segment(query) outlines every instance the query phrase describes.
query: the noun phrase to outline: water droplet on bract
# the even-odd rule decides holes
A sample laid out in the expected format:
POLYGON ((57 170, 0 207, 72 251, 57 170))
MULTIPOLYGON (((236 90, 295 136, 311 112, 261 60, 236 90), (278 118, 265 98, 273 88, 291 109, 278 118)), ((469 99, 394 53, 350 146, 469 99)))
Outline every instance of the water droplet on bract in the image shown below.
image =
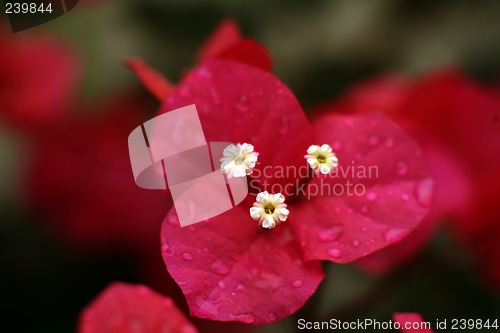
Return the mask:
POLYGON ((162 246, 162 251, 163 255, 168 256, 173 256, 175 251, 175 247, 172 245, 165 244, 163 245, 162 246))
POLYGON ((338 240, 343 234, 344 230, 345 229, 341 226, 337 226, 331 228, 319 231, 318 235, 318 239, 323 242, 326 242, 338 240))
POLYGON ((217 274, 222 275, 226 275, 229 273, 230 269, 225 263, 219 260, 216 260, 212 265, 212 270, 217 274))
POLYGON ((303 285, 303 281, 301 280, 295 280, 292 282, 292 286, 296 288, 301 287, 303 285))
POLYGON ((268 315, 268 319, 272 322, 276 321, 277 320, 277 316, 273 313, 269 313, 268 315))
POLYGON ((206 247, 205 247, 201 250, 205 253, 209 253, 209 249, 206 247))
POLYGON ((247 97, 244 95, 242 95, 236 105, 237 110, 243 113, 245 113, 249 111, 249 106, 247 97))
POLYGON ((220 98, 217 92, 213 89, 211 91, 211 96, 212 104, 215 106, 220 106, 222 103, 220 98))
POLYGON ((334 151, 337 151, 341 149, 342 147, 342 143, 338 140, 337 140, 333 143, 332 147, 334 151))
POLYGON ((392 148, 394 145, 394 139, 391 137, 387 137, 384 144, 386 148, 392 148))
POLYGON ((240 284, 239 283, 235 289, 235 292, 244 292, 246 291, 246 287, 244 285, 240 284))
POLYGON ((170 224, 174 226, 179 226, 180 224, 179 225, 179 220, 177 216, 178 215, 173 214, 170 214, 167 219, 170 224))
POLYGON ((211 287, 212 285, 212 283, 210 279, 209 278, 205 278, 202 282, 206 287, 211 287))
POLYGON ((375 192, 369 191, 366 193, 366 197, 369 202, 372 202, 376 201, 377 197, 377 194, 375 192))
POLYGON ((255 320, 255 318, 253 314, 249 313, 245 313, 243 314, 230 314, 233 320, 238 321, 240 321, 247 324, 252 324, 255 320))
POLYGON ((408 168, 405 162, 399 161, 401 162, 397 162, 396 166, 397 174, 401 176, 403 176, 407 174, 408 172, 408 168))
POLYGON ((360 208, 360 212, 366 214, 368 211, 368 207, 365 205, 364 205, 360 208))
POLYGON ((375 135, 371 135, 368 140, 368 144, 373 146, 377 145, 379 141, 379 137, 378 136, 374 134, 375 135))
POLYGON ((189 252, 185 252, 182 254, 182 258, 185 260, 190 261, 194 260, 194 256, 190 253, 189 252))
POLYGON ((364 227, 360 230, 363 232, 367 232, 368 230, 368 228, 366 227, 364 227))
POLYGON ((360 244, 359 240, 355 240, 351 243, 355 246, 359 246, 360 244))
POLYGON ((385 234, 385 239, 388 243, 392 243, 391 244, 399 241, 405 237, 405 236, 408 232, 408 230, 403 228, 392 228, 388 230, 387 230, 385 234))
POLYGON ((410 198, 408 194, 402 194, 401 197, 402 200, 406 202, 409 201, 409 197, 410 198))
POLYGON ((283 119, 280 126, 279 131, 280 134, 285 134, 289 132, 289 124, 285 117, 283 119))
POLYGON ((425 207, 429 207, 432 201, 433 183, 432 179, 426 179, 421 181, 420 181, 415 184, 415 194, 417 201, 421 206, 425 207))
POLYGON ((341 250, 336 248, 331 248, 333 249, 328 249, 327 252, 329 255, 335 258, 340 258, 342 256, 342 252, 341 250))
POLYGON ((221 281, 218 282, 218 287, 222 290, 226 290, 227 288, 226 284, 225 282, 221 280, 221 281))

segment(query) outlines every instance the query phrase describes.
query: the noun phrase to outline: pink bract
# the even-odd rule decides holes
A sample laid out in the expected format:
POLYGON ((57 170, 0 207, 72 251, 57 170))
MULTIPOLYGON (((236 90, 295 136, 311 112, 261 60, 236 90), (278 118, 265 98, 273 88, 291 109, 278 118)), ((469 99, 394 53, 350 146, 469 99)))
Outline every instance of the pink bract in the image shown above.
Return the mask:
MULTIPOLYGON (((250 197, 239 206, 210 220, 184 228, 179 227, 174 209, 167 216, 162 227, 162 253, 169 272, 183 290, 193 315, 216 320, 261 324, 273 322, 297 311, 314 292, 323 277, 320 258, 342 263, 355 260, 401 239, 416 227, 428 209, 432 192, 432 181, 417 145, 398 127, 383 117, 375 114, 353 117, 330 115, 316 119, 311 126, 293 94, 273 75, 257 68, 226 60, 208 60, 188 74, 162 106, 161 113, 192 104, 196 104, 207 141, 249 142, 253 144, 258 152, 260 165, 275 167, 299 167, 307 165, 303 156, 309 145, 329 143, 337 153, 341 163, 379 166, 380 178, 366 181, 367 191, 362 196, 350 197, 339 196, 315 197, 310 202, 298 196, 289 200, 290 219, 273 230, 264 230, 250 218, 248 210, 255 197, 250 197)), ((282 186, 295 182, 295 177, 265 177, 264 173, 255 172, 254 179, 282 186)), ((348 175, 336 181, 353 180, 348 175)))

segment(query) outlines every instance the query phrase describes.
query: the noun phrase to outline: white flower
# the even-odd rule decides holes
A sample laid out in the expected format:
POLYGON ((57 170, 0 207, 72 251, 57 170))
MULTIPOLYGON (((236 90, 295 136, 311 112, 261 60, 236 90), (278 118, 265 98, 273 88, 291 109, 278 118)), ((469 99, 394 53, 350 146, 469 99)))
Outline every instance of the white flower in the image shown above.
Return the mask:
POLYGON ((264 228, 271 229, 275 227, 279 223, 286 221, 290 211, 286 207, 288 206, 284 203, 285 197, 280 193, 274 194, 270 194, 266 191, 259 193, 256 198, 256 201, 250 209, 250 215, 254 220, 258 220, 260 225, 264 228))
POLYGON ((338 166, 338 159, 332 151, 331 145, 324 144, 320 146, 316 145, 311 145, 307 150, 307 154, 303 156, 307 161, 316 174, 320 173, 325 174, 331 173, 334 168, 338 166))
POLYGON ((220 159, 222 172, 227 175, 228 178, 239 177, 244 177, 251 174, 252 170, 255 166, 259 153, 254 152, 254 146, 250 144, 246 143, 240 144, 238 143, 237 145, 231 144, 224 149, 223 153, 223 157, 220 159))

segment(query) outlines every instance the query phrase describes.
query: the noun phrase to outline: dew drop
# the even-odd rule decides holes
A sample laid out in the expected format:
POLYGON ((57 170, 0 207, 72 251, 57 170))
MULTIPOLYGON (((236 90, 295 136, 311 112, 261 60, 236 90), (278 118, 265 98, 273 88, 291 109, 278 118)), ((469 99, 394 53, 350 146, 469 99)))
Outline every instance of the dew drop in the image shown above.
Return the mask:
POLYGON ((222 103, 220 98, 217 92, 213 89, 211 91, 211 100, 213 105, 216 106, 220 106, 222 103))
POLYGON ((368 144, 372 146, 373 146, 377 145, 379 141, 379 137, 376 135, 374 134, 370 136, 368 140, 368 144))
POLYGON ((394 141, 393 137, 389 137, 391 136, 387 137, 384 143, 385 147, 390 148, 394 147, 394 141))
POLYGON ((366 227, 364 227, 360 230, 363 232, 367 232, 368 230, 368 228, 366 227))
POLYGON ((342 255, 342 251, 338 249, 334 248, 330 248, 332 249, 328 249, 327 252, 329 255, 335 258, 340 258, 342 255))
POLYGON ((249 111, 248 99, 247 98, 245 95, 242 95, 236 105, 237 110, 243 113, 245 113, 249 111))
POLYGON ((408 230, 403 228, 392 228, 388 230, 387 230, 385 234, 385 240, 389 243, 394 243, 403 239, 406 234, 407 234, 408 230))
POLYGON ((295 288, 298 288, 302 286, 303 285, 303 281, 301 280, 295 280, 292 282, 292 286, 295 288))
POLYGON ((402 194, 401 197, 402 200, 406 202, 408 202, 410 197, 409 196, 408 194, 402 194))
POLYGON ((415 184, 415 194, 417 201, 421 206, 425 207, 429 207, 432 199, 433 183, 432 179, 426 179, 421 181, 420 181, 415 184))
POLYGON ((172 214, 170 215, 169 215, 167 219, 170 224, 174 226, 179 226, 180 224, 179 225, 179 220, 177 216, 178 215, 172 214))
POLYGON ((368 211, 368 207, 365 205, 364 205, 360 208, 360 212, 366 214, 368 211))
POLYGON ((209 253, 209 249, 206 247, 205 247, 201 250, 205 253, 209 253))
POLYGON ((221 280, 221 281, 218 282, 218 287, 222 290, 226 290, 227 288, 226 284, 225 282, 221 280))
POLYGON ((215 273, 221 275, 226 275, 229 273, 230 269, 228 266, 221 261, 219 259, 212 264, 212 269, 214 272, 215 273))
POLYGON ((272 322, 276 321, 277 320, 277 316, 273 313, 269 313, 268 315, 268 319, 272 322))
POLYGON ((190 253, 189 252, 185 252, 182 254, 182 258, 185 260, 190 261, 194 260, 194 256, 190 253))
POLYGON ((342 147, 342 143, 338 140, 334 141, 334 142, 332 146, 333 150, 336 151, 340 150, 342 147))
POLYGON ((353 245, 357 247, 357 246, 361 245, 360 244, 359 240, 354 240, 352 243, 353 245))
POLYGON ((207 287, 211 287, 212 285, 212 283, 210 279, 206 278, 202 281, 203 285, 205 285, 207 287))
POLYGON ((232 314, 233 319, 237 321, 240 321, 247 324, 252 324, 255 320, 255 318, 253 314, 249 313, 245 313, 243 314, 237 314, 239 315, 232 314))
POLYGON ((318 235, 318 239, 323 242, 326 242, 338 240, 343 234, 344 230, 344 228, 340 226, 336 226, 331 228, 319 231, 318 235))
POLYGON ((168 256, 173 256, 175 252, 175 247, 173 245, 163 244, 161 250, 162 248, 162 251, 163 255, 168 256))
POLYGON ((366 197, 369 202, 373 202, 376 201, 377 197, 377 194, 375 192, 369 191, 368 191, 366 195, 366 197))
POLYGON ((242 292, 246 291, 246 287, 244 285, 240 284, 238 284, 235 290, 237 292, 242 292))
POLYGON ((403 176, 407 174, 408 172, 408 168, 405 162, 399 161, 401 162, 397 162, 396 166, 397 174, 401 176, 403 176))

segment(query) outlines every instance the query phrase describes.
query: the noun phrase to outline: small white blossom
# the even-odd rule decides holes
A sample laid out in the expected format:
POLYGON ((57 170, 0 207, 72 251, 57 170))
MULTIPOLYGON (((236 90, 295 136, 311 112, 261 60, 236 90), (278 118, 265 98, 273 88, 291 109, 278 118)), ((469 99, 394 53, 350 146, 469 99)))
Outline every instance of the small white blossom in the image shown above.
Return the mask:
POLYGON ((223 156, 220 161, 221 163, 221 169, 223 173, 227 175, 228 178, 239 177, 243 177, 252 173, 252 169, 254 168, 258 158, 259 153, 254 151, 254 146, 250 144, 246 143, 240 144, 238 143, 237 145, 231 144, 225 148, 223 152, 223 156))
POLYGON ((266 191, 259 193, 256 198, 256 201, 250 209, 250 216, 255 220, 259 221, 259 223, 263 228, 272 229, 278 224, 282 222, 286 221, 290 211, 286 207, 288 206, 284 203, 285 197, 280 193, 274 194, 270 194, 266 191))
POLYGON ((307 161, 310 166, 316 174, 320 173, 323 174, 327 174, 331 173, 334 168, 338 166, 338 159, 332 151, 331 145, 324 144, 320 146, 316 145, 311 145, 307 150, 307 154, 303 156, 307 161))

